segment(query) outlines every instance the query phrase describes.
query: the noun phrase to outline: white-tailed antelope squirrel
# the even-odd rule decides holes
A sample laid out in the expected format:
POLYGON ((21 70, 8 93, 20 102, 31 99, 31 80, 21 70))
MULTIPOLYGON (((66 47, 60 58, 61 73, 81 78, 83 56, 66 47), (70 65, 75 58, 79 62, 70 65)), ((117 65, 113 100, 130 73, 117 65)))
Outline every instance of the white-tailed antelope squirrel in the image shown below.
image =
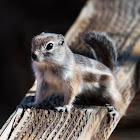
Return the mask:
POLYGON ((124 113, 124 106, 121 95, 118 89, 115 77, 113 72, 115 71, 116 67, 117 59, 117 55, 116 48, 112 40, 106 35, 102 33, 98 33, 93 31, 91 31, 84 35, 83 40, 85 44, 94 49, 96 56, 97 60, 91 59, 87 57, 77 54, 73 53, 68 46, 62 34, 46 33, 42 33, 34 37, 32 41, 32 65, 37 81, 37 85, 35 101, 32 104, 32 106, 36 106, 42 102, 45 98, 53 93, 58 93, 64 95, 64 100, 63 107, 71 108, 77 96, 84 95, 85 97, 89 97, 93 104, 97 103, 103 105, 108 104, 112 105, 122 116, 124 113))

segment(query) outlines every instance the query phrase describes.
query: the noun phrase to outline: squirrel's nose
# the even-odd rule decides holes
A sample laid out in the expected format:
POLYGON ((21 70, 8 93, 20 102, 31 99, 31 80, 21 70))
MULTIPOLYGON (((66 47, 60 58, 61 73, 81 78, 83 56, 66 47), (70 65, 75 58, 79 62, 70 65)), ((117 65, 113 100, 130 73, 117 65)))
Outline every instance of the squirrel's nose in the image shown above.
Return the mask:
POLYGON ((37 60, 37 55, 33 52, 31 55, 31 56, 33 60, 37 60))

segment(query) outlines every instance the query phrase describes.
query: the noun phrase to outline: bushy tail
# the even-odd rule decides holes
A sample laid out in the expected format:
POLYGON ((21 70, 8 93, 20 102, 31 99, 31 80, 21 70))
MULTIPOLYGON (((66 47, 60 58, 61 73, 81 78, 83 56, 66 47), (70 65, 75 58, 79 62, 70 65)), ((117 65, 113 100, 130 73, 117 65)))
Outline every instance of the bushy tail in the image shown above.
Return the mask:
POLYGON ((91 47, 95 52, 96 56, 95 57, 97 60, 101 62, 108 67, 113 71, 116 71, 117 63, 117 50, 115 45, 111 38, 108 37, 105 33, 101 33, 93 31, 91 31, 87 33, 82 37, 83 42, 87 45, 91 47))

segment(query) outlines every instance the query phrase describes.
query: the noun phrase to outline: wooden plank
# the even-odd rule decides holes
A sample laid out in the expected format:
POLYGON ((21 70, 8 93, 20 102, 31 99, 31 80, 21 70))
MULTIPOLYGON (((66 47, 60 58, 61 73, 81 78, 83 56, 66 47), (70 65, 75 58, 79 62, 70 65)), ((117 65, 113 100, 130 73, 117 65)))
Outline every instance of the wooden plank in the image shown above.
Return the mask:
MULTIPOLYGON (((118 49, 119 55, 119 67, 117 71, 117 79, 119 86, 121 94, 122 93, 126 109, 132 100, 138 88, 139 82, 139 78, 140 72, 138 60, 140 55, 140 15, 138 14, 140 5, 139 0, 118 0, 114 1, 106 0, 89 0, 82 10, 80 14, 75 22, 65 36, 71 49, 75 53, 80 50, 82 54, 82 52, 89 51, 80 40, 81 35, 86 32, 90 30, 94 30, 102 32, 106 32, 114 41, 118 49)), ((0 132, 0 139, 48 139, 78 139, 82 140, 87 139, 108 139, 114 129, 118 123, 121 117, 120 115, 116 120, 110 120, 110 123, 108 123, 107 110, 105 107, 100 107, 96 106, 85 109, 79 109, 75 108, 69 112, 54 112, 53 110, 39 109, 27 109, 22 106, 32 100, 33 100, 36 88, 36 81, 33 87, 32 87, 14 113, 8 120, 6 124, 2 128, 0 132)))

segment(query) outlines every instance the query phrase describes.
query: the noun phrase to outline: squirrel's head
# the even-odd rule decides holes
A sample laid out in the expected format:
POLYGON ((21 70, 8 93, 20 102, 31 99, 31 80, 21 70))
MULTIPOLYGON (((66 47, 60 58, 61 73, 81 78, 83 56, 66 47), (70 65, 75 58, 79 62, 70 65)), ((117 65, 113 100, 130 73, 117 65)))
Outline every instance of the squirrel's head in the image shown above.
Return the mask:
POLYGON ((60 34, 48 33, 44 33, 44 32, 39 35, 35 36, 32 40, 32 48, 31 53, 32 51, 31 57, 32 55, 32 60, 39 63, 53 63, 51 64, 55 63, 58 63, 62 61, 63 58, 64 60, 65 51, 66 45, 67 47, 65 40, 64 41, 64 36, 60 34))

